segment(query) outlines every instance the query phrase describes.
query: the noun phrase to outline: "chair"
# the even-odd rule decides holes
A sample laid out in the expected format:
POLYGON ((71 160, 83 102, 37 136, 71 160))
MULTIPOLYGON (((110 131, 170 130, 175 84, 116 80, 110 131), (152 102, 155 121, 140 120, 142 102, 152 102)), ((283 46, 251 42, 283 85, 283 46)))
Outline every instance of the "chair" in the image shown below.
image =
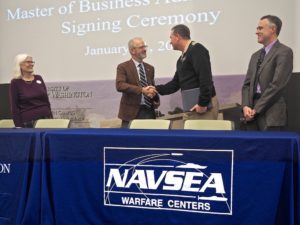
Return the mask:
POLYGON ((12 119, 2 119, 4 120, 0 120, 0 128, 14 128, 15 126, 15 125, 12 119))
POLYGON ((169 129, 170 125, 170 120, 151 119, 135 119, 130 122, 129 128, 132 129, 169 129))
POLYGON ((233 121, 225 120, 186 120, 184 125, 184 129, 199 130, 234 130, 234 124, 231 122, 233 121))
POLYGON ((68 128, 70 123, 70 120, 68 119, 40 119, 36 121, 35 128, 68 128))

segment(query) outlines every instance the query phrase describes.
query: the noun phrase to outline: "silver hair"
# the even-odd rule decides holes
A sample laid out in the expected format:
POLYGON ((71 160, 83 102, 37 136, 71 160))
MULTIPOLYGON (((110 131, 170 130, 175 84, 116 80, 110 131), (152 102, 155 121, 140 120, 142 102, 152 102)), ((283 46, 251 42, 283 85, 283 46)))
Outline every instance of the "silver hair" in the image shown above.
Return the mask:
POLYGON ((20 69, 20 64, 25 61, 27 57, 31 57, 31 55, 23 53, 24 54, 19 54, 15 56, 14 65, 13 73, 13 77, 16 79, 21 79, 22 75, 21 68, 20 69))
POLYGON ((143 41, 143 38, 139 37, 135 37, 135 38, 130 39, 128 43, 128 48, 130 52, 133 48, 134 50, 135 45, 134 47, 134 43, 136 40, 140 40, 143 41))

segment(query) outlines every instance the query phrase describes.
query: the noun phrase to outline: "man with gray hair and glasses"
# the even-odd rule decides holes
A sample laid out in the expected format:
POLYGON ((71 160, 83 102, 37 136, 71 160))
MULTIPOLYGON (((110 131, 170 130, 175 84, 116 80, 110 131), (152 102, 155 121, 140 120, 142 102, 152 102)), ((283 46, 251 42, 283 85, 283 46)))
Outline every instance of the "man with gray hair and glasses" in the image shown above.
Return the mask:
POLYGON ((122 120, 122 128, 127 128, 131 120, 136 119, 156 119, 155 108, 159 106, 159 99, 153 87, 155 85, 154 80, 154 67, 151 65, 143 61, 147 54, 147 46, 142 38, 137 37, 130 40, 128 44, 129 51, 131 55, 131 59, 118 65, 117 69, 116 80, 116 87, 117 91, 122 92, 120 104, 118 117, 122 120))

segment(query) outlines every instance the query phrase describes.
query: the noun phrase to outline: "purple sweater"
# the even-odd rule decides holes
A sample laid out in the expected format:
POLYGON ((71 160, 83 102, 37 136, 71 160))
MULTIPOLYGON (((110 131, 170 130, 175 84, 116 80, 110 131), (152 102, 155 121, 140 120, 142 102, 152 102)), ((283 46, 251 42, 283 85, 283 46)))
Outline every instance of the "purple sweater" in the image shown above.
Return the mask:
POLYGON ((14 122, 16 127, 24 127, 23 123, 43 118, 52 118, 51 108, 45 84, 41 76, 39 75, 34 75, 34 80, 31 82, 25 81, 22 79, 12 79, 10 85, 10 100, 11 110, 14 122))

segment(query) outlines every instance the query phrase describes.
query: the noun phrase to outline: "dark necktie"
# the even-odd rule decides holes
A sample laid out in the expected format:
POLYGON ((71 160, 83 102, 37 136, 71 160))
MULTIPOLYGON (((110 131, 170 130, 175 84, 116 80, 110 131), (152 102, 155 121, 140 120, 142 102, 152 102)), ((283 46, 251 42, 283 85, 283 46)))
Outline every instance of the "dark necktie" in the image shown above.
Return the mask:
POLYGON ((266 54, 266 52, 264 48, 262 49, 261 49, 259 58, 257 64, 256 72, 255 77, 254 89, 254 93, 260 93, 260 86, 258 89, 259 83, 259 70, 266 54))
MULTIPOLYGON (((139 69, 140 83, 142 87, 147 87, 148 85, 146 78, 146 77, 142 64, 140 64, 138 65, 139 69)), ((151 98, 145 95, 144 94, 144 99, 145 105, 149 108, 151 108, 152 104, 151 102, 151 98)))

